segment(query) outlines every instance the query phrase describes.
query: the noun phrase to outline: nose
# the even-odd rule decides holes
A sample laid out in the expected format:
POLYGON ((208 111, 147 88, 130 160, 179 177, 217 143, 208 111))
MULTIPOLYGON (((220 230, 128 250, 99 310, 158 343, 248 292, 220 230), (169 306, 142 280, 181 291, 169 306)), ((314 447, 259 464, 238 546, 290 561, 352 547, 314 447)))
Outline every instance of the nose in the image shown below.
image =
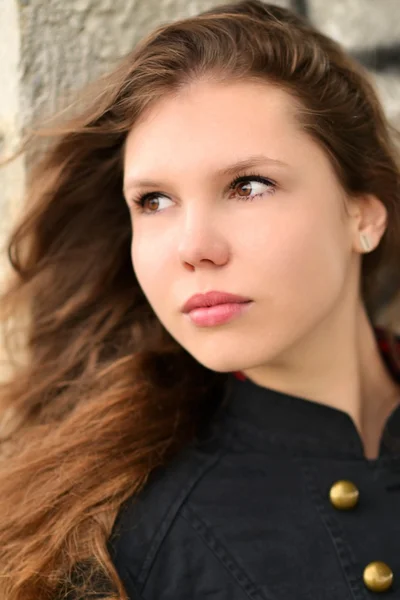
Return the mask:
POLYGON ((228 241, 222 230, 222 224, 219 218, 203 205, 203 207, 193 207, 185 213, 179 226, 178 235, 179 242, 178 249, 179 258, 186 268, 191 270, 208 265, 222 266, 229 260, 229 248, 228 241))

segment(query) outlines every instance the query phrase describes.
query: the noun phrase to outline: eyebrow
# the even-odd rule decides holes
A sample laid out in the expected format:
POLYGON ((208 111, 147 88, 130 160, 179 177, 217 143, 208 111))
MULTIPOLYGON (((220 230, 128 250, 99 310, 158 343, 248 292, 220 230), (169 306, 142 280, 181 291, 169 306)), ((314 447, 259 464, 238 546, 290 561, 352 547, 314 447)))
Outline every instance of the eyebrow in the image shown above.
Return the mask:
MULTIPOLYGON (((236 173, 237 171, 261 165, 269 165, 279 167, 288 167, 288 164, 276 159, 273 159, 264 155, 257 154, 238 161, 226 167, 221 168, 214 173, 215 178, 232 175, 236 173)), ((131 177, 127 179, 124 185, 124 193, 126 194, 129 189, 133 187, 141 188, 142 187, 162 187, 162 182, 149 179, 139 179, 131 177)))

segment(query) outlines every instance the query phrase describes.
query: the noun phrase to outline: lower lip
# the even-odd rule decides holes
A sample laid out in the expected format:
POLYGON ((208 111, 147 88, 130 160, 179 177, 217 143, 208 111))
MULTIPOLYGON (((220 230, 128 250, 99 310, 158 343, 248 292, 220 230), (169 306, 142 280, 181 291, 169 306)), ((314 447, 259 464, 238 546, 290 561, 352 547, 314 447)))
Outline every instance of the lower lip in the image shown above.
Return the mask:
POLYGON ((191 310, 188 314, 193 323, 199 326, 206 327, 217 325, 228 322, 242 314, 246 310, 248 309, 252 302, 247 302, 243 303, 228 303, 216 305, 211 307, 199 308, 191 310))

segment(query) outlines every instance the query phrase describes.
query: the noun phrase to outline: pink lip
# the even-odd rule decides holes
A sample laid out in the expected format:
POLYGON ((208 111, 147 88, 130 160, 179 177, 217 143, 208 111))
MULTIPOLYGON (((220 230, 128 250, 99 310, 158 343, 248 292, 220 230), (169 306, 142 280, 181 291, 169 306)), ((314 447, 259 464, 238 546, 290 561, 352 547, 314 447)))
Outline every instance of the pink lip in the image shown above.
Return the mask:
POLYGON ((199 326, 211 326, 221 324, 229 321, 238 316, 249 307, 252 302, 249 298, 222 292, 214 291, 205 294, 196 294, 189 299, 182 308, 182 312, 187 313, 192 321, 199 326))
POLYGON ((194 324, 200 326, 205 327, 217 325, 230 321, 244 312, 252 303, 251 300, 250 302, 234 303, 228 303, 216 305, 206 308, 197 308, 190 311, 188 315, 194 324))
POLYGON ((182 312, 187 313, 194 309, 201 308, 208 308, 216 305, 236 303, 242 303, 251 302, 250 298, 223 292, 215 291, 211 291, 205 294, 198 294, 194 295, 188 299, 182 308, 182 312))

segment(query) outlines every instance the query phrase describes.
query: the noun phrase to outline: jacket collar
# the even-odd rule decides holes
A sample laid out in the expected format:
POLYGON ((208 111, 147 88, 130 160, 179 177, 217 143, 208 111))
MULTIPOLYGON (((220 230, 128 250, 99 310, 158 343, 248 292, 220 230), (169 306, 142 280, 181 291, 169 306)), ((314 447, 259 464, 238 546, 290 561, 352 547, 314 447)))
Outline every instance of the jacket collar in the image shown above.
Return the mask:
MULTIPOLYGON (((234 420, 236 425, 243 430, 247 428, 254 443, 261 445, 269 445, 273 442, 282 445, 295 452, 324 456, 344 456, 358 458, 365 458, 362 442, 352 418, 345 411, 303 398, 260 386, 248 379, 240 372, 234 372, 229 375, 222 409, 229 418, 234 420)), ((400 404, 393 411, 387 420, 381 440, 379 457, 387 457, 400 456, 400 404), (391 442, 390 438, 397 438, 397 447, 391 442)), ((375 327, 376 338, 383 358, 393 377, 400 383, 400 370, 396 369, 385 331, 382 327, 375 327)), ((400 350, 400 336, 396 336, 397 344, 400 350)))

